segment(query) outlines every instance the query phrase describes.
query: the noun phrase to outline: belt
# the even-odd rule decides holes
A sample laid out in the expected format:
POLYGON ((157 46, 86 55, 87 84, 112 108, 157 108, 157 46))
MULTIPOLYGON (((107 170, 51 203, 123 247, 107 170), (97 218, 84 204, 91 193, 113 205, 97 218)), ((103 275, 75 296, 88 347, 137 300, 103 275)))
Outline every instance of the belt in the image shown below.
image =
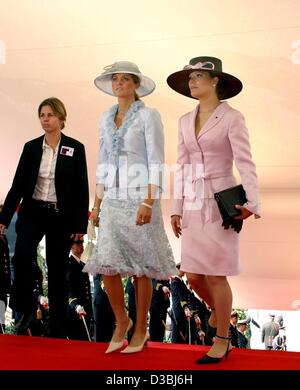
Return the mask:
MULTIPOLYGON (((198 175, 193 175, 192 180, 192 188, 195 193, 196 193, 196 184, 199 183, 200 187, 199 192, 201 193, 203 197, 201 203, 200 209, 202 209, 204 196, 204 181, 206 181, 208 185, 209 189, 210 194, 211 193, 213 192, 211 179, 215 179, 219 178, 232 176, 232 170, 227 172, 211 173, 211 174, 203 172, 203 173, 197 176, 198 175)), ((208 222, 211 218, 211 209, 209 205, 205 208, 205 222, 208 222)), ((208 199, 214 199, 209 197, 208 197, 208 199)))
POLYGON ((51 202, 39 200, 33 199, 34 203, 40 207, 44 209, 52 210, 56 212, 59 212, 59 209, 57 207, 57 202, 51 202))

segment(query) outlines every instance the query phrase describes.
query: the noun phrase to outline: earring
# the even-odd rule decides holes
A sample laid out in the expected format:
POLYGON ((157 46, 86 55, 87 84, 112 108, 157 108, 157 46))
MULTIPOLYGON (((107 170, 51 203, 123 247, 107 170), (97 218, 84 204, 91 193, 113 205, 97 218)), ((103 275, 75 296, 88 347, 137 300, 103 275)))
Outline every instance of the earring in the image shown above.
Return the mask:
POLYGON ((212 84, 213 87, 216 87, 216 84, 212 84))

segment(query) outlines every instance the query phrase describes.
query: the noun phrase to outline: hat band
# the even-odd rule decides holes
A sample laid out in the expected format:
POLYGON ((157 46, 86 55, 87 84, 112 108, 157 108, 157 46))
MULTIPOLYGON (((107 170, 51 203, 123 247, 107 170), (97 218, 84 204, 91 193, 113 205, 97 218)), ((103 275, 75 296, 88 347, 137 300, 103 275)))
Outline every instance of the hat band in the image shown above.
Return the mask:
POLYGON ((209 61, 205 61, 207 62, 199 62, 194 65, 188 65, 184 66, 184 70, 196 69, 203 70, 213 70, 215 69, 215 65, 211 62, 209 61))
POLYGON ((120 64, 115 62, 114 64, 108 65, 103 68, 104 70, 103 74, 109 73, 129 73, 133 72, 136 73, 140 73, 139 68, 129 69, 128 66, 120 66, 120 64))

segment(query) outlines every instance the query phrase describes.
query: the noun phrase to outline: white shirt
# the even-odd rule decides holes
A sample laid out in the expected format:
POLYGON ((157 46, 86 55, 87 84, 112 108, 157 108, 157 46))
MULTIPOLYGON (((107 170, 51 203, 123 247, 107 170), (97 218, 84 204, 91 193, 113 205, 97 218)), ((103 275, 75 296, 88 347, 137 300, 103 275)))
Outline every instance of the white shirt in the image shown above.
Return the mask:
POLYGON ((59 146, 59 142, 56 147, 54 153, 52 148, 46 143, 44 137, 42 148, 43 148, 43 152, 41 161, 37 180, 33 195, 33 199, 52 202, 57 202, 56 192, 55 187, 55 171, 56 165, 59 146))

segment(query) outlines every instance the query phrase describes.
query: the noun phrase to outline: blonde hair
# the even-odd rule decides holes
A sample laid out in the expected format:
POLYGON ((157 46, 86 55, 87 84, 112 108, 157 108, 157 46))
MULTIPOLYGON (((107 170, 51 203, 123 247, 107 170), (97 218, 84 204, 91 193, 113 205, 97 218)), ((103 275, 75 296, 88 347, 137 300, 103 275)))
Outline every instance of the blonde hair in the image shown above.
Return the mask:
POLYGON ((40 118, 40 116, 42 107, 46 106, 50 106, 54 114, 63 122, 61 125, 61 129, 65 128, 65 123, 67 115, 66 109, 62 101, 61 102, 58 98, 52 97, 50 97, 41 102, 38 109, 38 114, 40 118))

